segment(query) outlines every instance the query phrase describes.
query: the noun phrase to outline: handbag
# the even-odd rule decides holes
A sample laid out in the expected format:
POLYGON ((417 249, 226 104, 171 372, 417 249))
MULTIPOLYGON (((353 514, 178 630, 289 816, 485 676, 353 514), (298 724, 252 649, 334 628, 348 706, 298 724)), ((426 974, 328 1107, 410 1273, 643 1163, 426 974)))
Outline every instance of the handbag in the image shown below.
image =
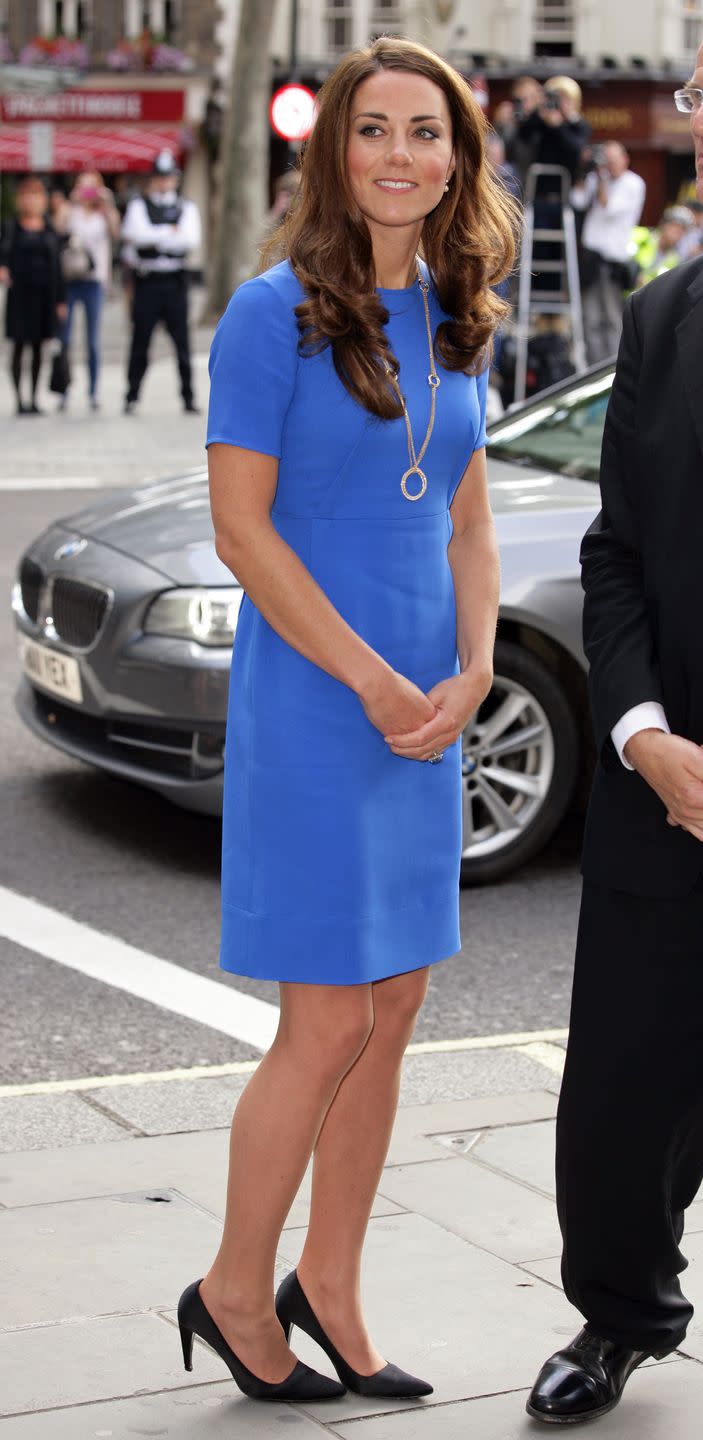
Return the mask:
POLYGON ((90 279, 95 268, 95 262, 91 253, 72 234, 60 253, 60 261, 64 281, 71 282, 90 279))
POLYGON ((49 388, 52 393, 63 395, 68 391, 71 381, 70 366, 67 347, 60 343, 53 356, 49 381, 49 388))

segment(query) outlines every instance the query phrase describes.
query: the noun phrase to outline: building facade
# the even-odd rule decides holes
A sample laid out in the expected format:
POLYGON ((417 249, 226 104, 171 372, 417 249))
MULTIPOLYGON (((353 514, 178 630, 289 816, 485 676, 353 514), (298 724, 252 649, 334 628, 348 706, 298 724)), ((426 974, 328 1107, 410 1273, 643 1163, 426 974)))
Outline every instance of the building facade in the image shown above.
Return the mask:
POLYGON ((95 167, 108 177, 148 172, 158 150, 169 149, 177 155, 185 175, 185 191, 206 210, 209 169, 201 129, 219 46, 214 34, 220 17, 218 0, 0 0, 0 62, 20 65, 29 75, 65 67, 77 73, 78 83, 70 89, 23 84, 14 92, 6 82, 0 86, 0 172, 12 174, 35 170, 66 185, 75 171, 95 167))
MULTIPOLYGON (((478 85, 489 114, 509 94, 514 77, 527 71, 543 79, 554 73, 570 73, 582 86, 585 113, 597 142, 617 137, 630 147, 633 166, 646 179, 648 192, 645 220, 652 223, 693 178, 688 120, 673 107, 672 92, 692 74, 697 47, 703 40, 703 0, 279 0, 272 45, 276 81, 285 80, 292 72, 315 88, 340 55, 378 33, 400 33, 431 45, 478 85)), ((238 0, 224 0, 218 33, 223 74, 236 30, 238 0)), ((274 168, 285 163, 285 152, 274 156, 274 168)))

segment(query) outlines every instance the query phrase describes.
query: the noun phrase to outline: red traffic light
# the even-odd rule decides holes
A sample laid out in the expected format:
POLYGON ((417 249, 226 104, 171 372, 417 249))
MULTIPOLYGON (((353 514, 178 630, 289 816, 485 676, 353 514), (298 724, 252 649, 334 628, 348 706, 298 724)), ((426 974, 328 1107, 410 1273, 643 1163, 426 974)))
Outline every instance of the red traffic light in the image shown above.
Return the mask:
POLYGON ((280 137, 290 142, 303 141, 309 136, 313 128, 317 112, 317 104, 315 94, 303 85, 290 83, 280 88, 274 93, 270 103, 269 115, 272 128, 280 137))

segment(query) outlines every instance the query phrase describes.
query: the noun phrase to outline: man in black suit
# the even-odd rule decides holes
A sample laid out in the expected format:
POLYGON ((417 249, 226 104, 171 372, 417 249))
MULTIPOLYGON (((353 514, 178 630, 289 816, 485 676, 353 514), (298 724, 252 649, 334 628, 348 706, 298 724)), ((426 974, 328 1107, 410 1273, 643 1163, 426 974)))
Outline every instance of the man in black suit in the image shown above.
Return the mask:
MULTIPOLYGON (((528 1414, 554 1424, 600 1417, 618 1402, 630 1373, 649 1356, 661 1358, 681 1345, 693 1312, 679 1285, 684 1215, 703 1179, 703 558, 703 259, 696 259, 654 281, 629 301, 603 440, 601 512, 583 540, 584 629, 598 761, 584 843, 582 896, 568 1053, 557 1124, 557 1192, 563 1242, 562 1278, 567 1295, 587 1320, 574 1342, 544 1364, 528 1402, 528 1414)), ((699 198, 703 199, 703 44, 692 79, 677 97, 677 106, 690 109, 699 198)))

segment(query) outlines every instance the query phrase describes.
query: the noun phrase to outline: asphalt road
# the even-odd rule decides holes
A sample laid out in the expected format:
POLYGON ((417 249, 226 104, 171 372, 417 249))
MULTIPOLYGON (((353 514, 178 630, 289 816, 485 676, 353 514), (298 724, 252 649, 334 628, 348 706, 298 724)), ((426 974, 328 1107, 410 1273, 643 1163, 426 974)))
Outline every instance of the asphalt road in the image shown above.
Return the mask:
MULTIPOLYGON (((8 595, 18 559, 27 541, 55 518, 79 508, 95 491, 72 488, 3 489, 3 476, 52 477, 51 454, 62 455, 57 477, 76 486, 82 475, 113 484, 118 475, 120 447, 133 444, 132 420, 119 416, 121 373, 116 365, 105 371, 104 416, 72 426, 74 467, 69 466, 63 417, 5 422, 0 462, 0 583, 3 602, 0 614, 0 884, 176 965, 275 1002, 275 986, 226 976, 217 969, 219 823, 179 811, 150 792, 104 776, 62 756, 26 733, 13 708, 18 671, 8 595)), ((462 893, 463 948, 460 956, 437 966, 415 1039, 430 1041, 566 1027, 578 900, 577 833, 567 825, 547 854, 502 885, 462 893)), ((252 1058, 256 1051, 210 1028, 41 957, 28 948, 0 939, 0 1083, 160 1070, 252 1058)), ((174 473, 171 450, 165 465, 160 438, 177 425, 182 468, 196 467, 202 459, 202 423, 179 415, 170 361, 150 375, 152 409, 140 419, 140 453, 144 474, 174 473)), ((0 380, 0 411, 9 414, 12 400, 0 380)))

